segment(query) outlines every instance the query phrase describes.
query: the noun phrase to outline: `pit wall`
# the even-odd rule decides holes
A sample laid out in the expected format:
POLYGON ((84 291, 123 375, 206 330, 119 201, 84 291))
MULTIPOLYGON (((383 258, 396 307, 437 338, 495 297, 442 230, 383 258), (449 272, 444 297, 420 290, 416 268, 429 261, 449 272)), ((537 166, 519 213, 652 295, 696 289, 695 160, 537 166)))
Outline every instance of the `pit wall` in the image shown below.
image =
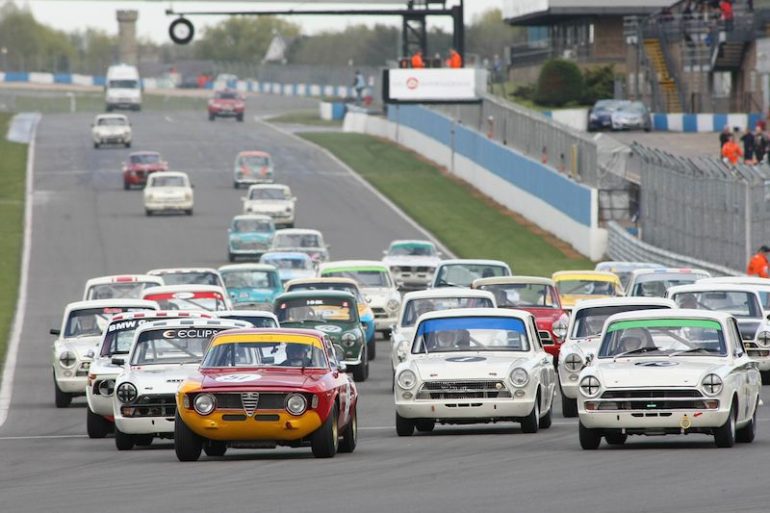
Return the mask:
POLYGON ((592 260, 600 260, 606 251, 607 231, 598 227, 598 191, 574 181, 553 169, 521 154, 455 122, 451 119, 422 106, 389 106, 387 118, 349 111, 345 117, 344 130, 386 138, 419 153, 443 167, 507 208, 519 214, 569 244, 576 250, 592 260))

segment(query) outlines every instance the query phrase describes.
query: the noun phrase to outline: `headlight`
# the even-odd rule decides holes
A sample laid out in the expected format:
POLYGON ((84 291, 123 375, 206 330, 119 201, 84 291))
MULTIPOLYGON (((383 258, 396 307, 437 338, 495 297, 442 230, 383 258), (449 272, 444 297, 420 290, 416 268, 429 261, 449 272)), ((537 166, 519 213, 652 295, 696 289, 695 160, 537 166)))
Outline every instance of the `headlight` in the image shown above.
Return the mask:
POLYGON ((408 369, 407 369, 398 374, 397 382, 400 388, 408 390, 414 387, 416 383, 416 376, 414 372, 408 369))
POLYGON ((565 367, 569 372, 576 373, 582 369, 584 365, 583 359, 579 355, 575 353, 571 353, 565 357, 565 367))
POLYGON ((400 306, 400 304, 398 300, 394 299, 390 299, 387 303, 387 309, 391 311, 397 311, 400 306))
POLYGON ((287 206, 285 211, 288 213, 291 213, 292 209, 290 206, 287 206))
POLYGON ((763 331, 757 334, 756 340, 757 344, 763 347, 767 347, 770 346, 770 331, 763 331))
POLYGON ((552 329, 554 336, 562 340, 564 339, 567 333, 568 324, 569 318, 566 314, 562 314, 552 325, 552 329))
POLYGON ((306 398, 302 395, 298 394, 292 394, 287 397, 285 405, 286 410, 292 415, 298 416, 302 414, 306 411, 307 407, 307 402, 306 398))
POLYGON ((119 385, 116 392, 116 395, 119 401, 123 403, 129 403, 135 400, 138 395, 136 387, 132 383, 124 382, 119 385))
POLYGON ((98 391, 101 396, 108 397, 112 396, 114 390, 115 384, 115 380, 106 379, 108 380, 103 380, 99 383, 98 387, 98 391))
POLYGON ((526 370, 522 368, 516 368, 511 371, 510 378, 512 384, 516 387, 522 387, 526 386, 529 381, 529 376, 526 370))
POLYGON ((342 343, 347 347, 352 347, 356 344, 357 338, 353 333, 347 333, 343 334, 341 338, 342 343))
POLYGON ((203 393, 197 395, 194 400, 193 404, 195 411, 201 415, 208 415, 213 412, 216 406, 216 401, 215 397, 211 394, 207 393, 203 393))
POLYGON ((718 395, 722 391, 723 385, 723 380, 717 375, 712 373, 705 376, 701 382, 701 386, 703 387, 706 394, 712 396, 718 395))
POLYGON ((59 355, 59 363, 64 367, 68 368, 74 366, 77 361, 77 356, 71 351, 65 351, 59 355))
POLYGON ((579 386, 582 393, 587 397, 594 397, 598 395, 600 388, 600 382, 596 377, 592 376, 585 376, 581 381, 579 386))

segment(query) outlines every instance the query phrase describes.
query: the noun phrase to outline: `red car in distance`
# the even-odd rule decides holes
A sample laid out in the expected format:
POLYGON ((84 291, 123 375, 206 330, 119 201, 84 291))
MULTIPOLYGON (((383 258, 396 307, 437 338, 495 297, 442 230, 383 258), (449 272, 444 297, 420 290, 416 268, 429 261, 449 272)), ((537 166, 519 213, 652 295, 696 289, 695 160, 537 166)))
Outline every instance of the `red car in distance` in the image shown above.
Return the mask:
POLYGON ((159 171, 168 171, 168 164, 162 158, 158 152, 148 151, 136 152, 130 154, 127 161, 123 165, 123 177, 124 189, 128 190, 133 186, 137 186, 144 187, 147 182, 147 177, 152 173, 159 171))
POLYGON ((244 118, 245 106, 245 99, 235 90, 226 89, 215 92, 213 97, 208 102, 208 112, 209 120, 213 121, 218 117, 235 117, 237 121, 242 122, 244 118))
POLYGON ((566 335, 569 317, 560 302, 560 298, 553 281, 548 278, 528 276, 508 276, 476 279, 473 283, 471 288, 489 291, 494 294, 498 308, 511 308, 529 312, 535 317, 536 325, 545 351, 554 356, 554 365, 558 362, 559 351, 566 335))

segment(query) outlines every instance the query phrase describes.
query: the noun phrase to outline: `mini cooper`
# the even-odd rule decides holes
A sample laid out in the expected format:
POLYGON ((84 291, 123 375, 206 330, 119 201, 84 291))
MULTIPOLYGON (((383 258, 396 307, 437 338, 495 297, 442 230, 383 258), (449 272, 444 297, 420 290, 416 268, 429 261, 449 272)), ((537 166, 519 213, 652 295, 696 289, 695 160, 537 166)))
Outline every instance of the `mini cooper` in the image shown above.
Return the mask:
POLYGON ((384 256, 383 263, 388 266, 399 288, 406 289, 423 289, 428 287, 432 281, 435 270, 441 260, 441 254, 436 250, 435 246, 431 241, 417 240, 397 240, 390 243, 389 249, 383 251, 384 256))
POLYGON ((272 158, 267 152, 259 151, 242 151, 237 156, 235 162, 233 176, 233 184, 236 189, 240 188, 242 184, 271 183, 274 181, 274 171, 272 158))
POLYGON ((249 214, 235 216, 231 222, 228 232, 228 260, 233 263, 237 257, 257 259, 271 248, 276 231, 272 218, 264 215, 249 214))
POLYGON ((106 299, 102 300, 82 301, 68 304, 64 311, 61 327, 50 330, 50 334, 57 337, 52 347, 52 364, 54 383, 54 399, 57 408, 64 408, 70 405, 73 396, 86 394, 87 380, 91 363, 101 341, 103 333, 113 315, 126 312, 159 310, 157 302, 135 299, 106 299))
POLYGON ((153 276, 157 276, 163 279, 165 285, 212 285, 224 288, 225 284, 217 269, 209 268, 160 268, 148 271, 147 274, 153 276))
POLYGON ((164 285, 163 279, 159 277, 147 275, 116 275, 112 276, 105 276, 89 279, 86 283, 83 296, 83 301, 98 299, 112 299, 133 298, 140 299, 143 289, 151 287, 164 285))
POLYGON ((356 297, 346 292, 330 291, 299 291, 284 293, 276 299, 274 311, 282 328, 294 328, 314 329, 327 334, 333 344, 340 346, 344 350, 340 356, 351 371, 356 382, 364 381, 368 378, 369 366, 364 331, 359 318, 356 297))
POLYGON ((112 357, 112 365, 125 368, 116 378, 112 402, 115 427, 115 445, 118 450, 130 450, 136 445, 145 446, 151 444, 154 438, 173 438, 176 405, 174 396, 180 384, 190 375, 195 373, 209 344, 211 337, 223 330, 248 327, 252 325, 239 321, 210 318, 179 318, 147 322, 136 329, 128 358, 112 357))
POLYGON ((251 308, 272 311, 275 298, 284 291, 278 270, 274 266, 266 264, 234 264, 220 267, 219 271, 225 283, 226 289, 235 308, 251 308))
POLYGON ((729 313, 682 309, 666 310, 631 312, 613 315, 606 321, 597 355, 580 374, 578 404, 580 446, 586 450, 598 449, 603 437, 609 445, 623 445, 629 435, 704 434, 713 436, 717 447, 731 447, 735 442, 750 443, 755 438, 757 408, 760 402, 761 377, 745 351, 737 322, 729 313))
POLYGON ((432 432, 436 423, 453 424, 504 422, 520 422, 522 432, 535 433, 540 428, 550 428, 553 397, 556 383, 553 359, 543 348, 540 342, 534 316, 524 311, 476 308, 451 310, 424 314, 418 320, 409 358, 397 366, 395 381, 396 431, 399 436, 411 436, 415 429, 422 432, 432 432))
POLYGON ((163 161, 159 153, 151 151, 144 151, 142 152, 135 152, 130 154, 122 169, 124 190, 128 190, 135 186, 144 187, 147 181, 148 176, 155 172, 168 170, 168 166, 167 162, 163 161))
POLYGON ((163 310, 200 310, 213 312, 232 309, 232 305, 224 288, 210 285, 168 285, 149 288, 143 291, 142 298, 157 302, 163 310))
POLYGON ((148 177, 143 194, 145 212, 147 216, 162 212, 181 212, 187 215, 192 215, 194 206, 194 193, 192 184, 187 174, 182 172, 164 171, 154 173, 148 177))
POLYGON ((180 461, 196 461, 203 450, 208 456, 224 456, 228 447, 242 448, 305 447, 309 445, 314 456, 320 458, 334 457, 337 452, 352 453, 357 443, 357 387, 343 371, 345 364, 338 361, 330 339, 322 332, 313 330, 261 329, 229 331, 215 336, 199 370, 182 383, 176 395, 177 410, 174 441, 177 456, 180 461))
POLYGON ((130 351, 136 329, 144 323, 155 320, 171 318, 179 318, 212 317, 204 312, 190 311, 142 311, 138 312, 123 313, 113 316, 104 332, 101 344, 90 366, 86 391, 87 404, 88 402, 86 425, 89 438, 103 438, 113 430, 113 411, 112 398, 115 387, 115 379, 123 370, 123 366, 113 365, 112 359, 127 355, 130 351))

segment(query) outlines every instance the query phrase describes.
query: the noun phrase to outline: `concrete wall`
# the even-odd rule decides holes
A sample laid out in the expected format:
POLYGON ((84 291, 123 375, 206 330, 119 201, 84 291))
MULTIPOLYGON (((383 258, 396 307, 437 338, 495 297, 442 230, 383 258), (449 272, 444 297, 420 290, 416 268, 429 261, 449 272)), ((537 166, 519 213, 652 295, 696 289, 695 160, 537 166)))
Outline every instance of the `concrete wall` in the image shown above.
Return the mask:
POLYGON ((360 113, 347 112, 344 126, 346 131, 365 133, 390 139, 417 152, 442 166, 507 208, 522 215, 539 226, 565 241, 582 254, 594 260, 600 259, 605 253, 607 237, 606 231, 598 227, 598 191, 578 183, 548 167, 463 126, 454 124, 449 118, 421 106, 390 106, 387 119, 360 113))

